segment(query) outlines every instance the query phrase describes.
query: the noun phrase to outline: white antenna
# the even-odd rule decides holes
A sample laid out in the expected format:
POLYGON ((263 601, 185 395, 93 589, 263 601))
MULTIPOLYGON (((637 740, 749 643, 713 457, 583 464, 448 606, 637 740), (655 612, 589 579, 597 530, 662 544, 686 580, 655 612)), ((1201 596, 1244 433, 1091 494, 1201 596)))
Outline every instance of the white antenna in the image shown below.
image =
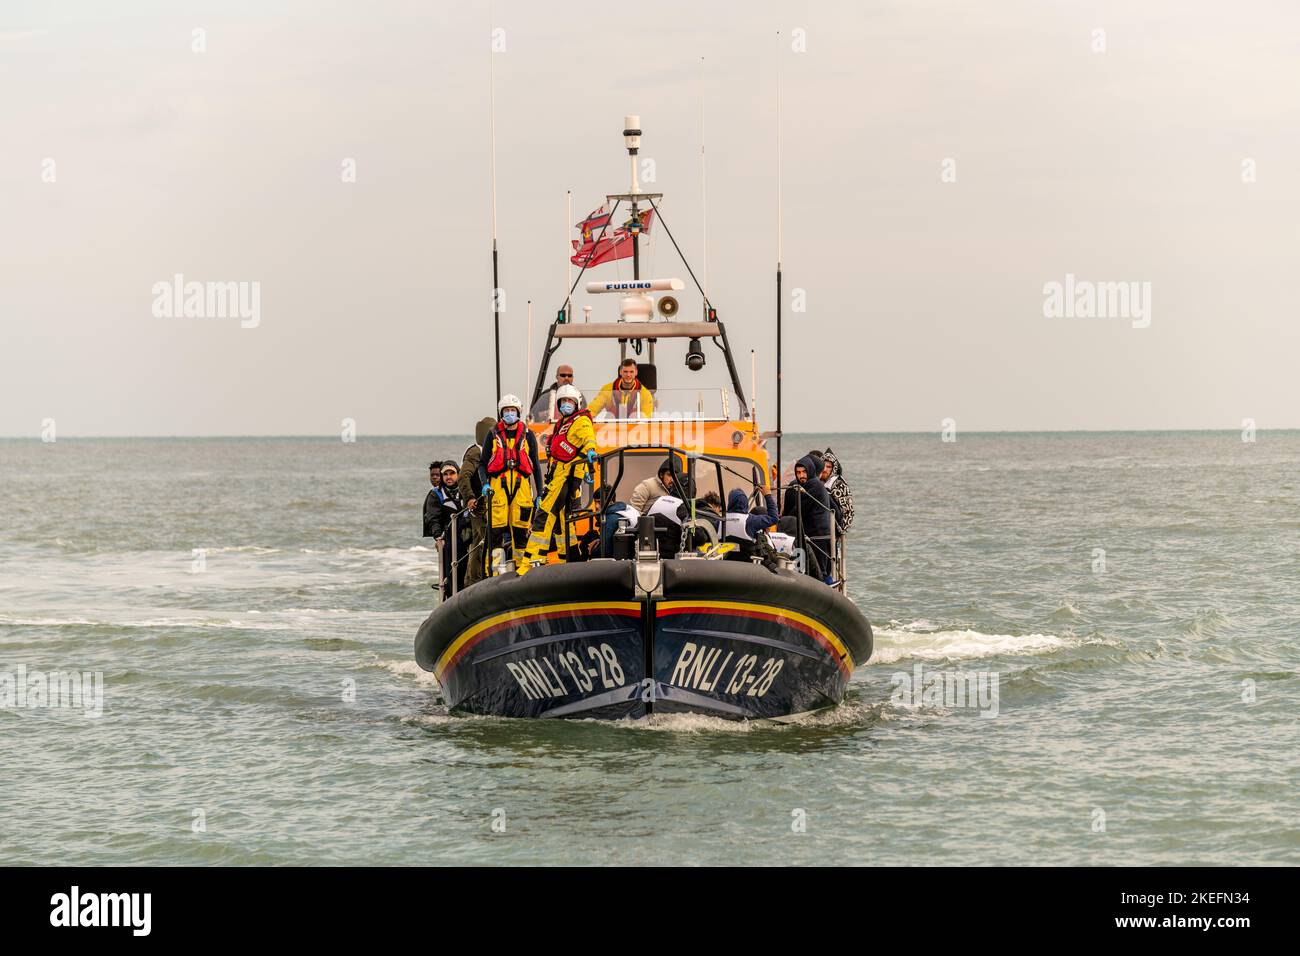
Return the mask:
MULTIPOLYGON (((523 382, 526 388, 530 380, 530 360, 531 346, 533 339, 533 316, 532 301, 530 298, 527 302, 527 334, 524 352, 525 361, 524 376, 523 382)), ((525 411, 526 410, 521 410, 521 414, 525 411)))
POLYGON ((624 123, 624 136, 629 155, 631 170, 631 185, 630 194, 634 197, 640 192, 637 177, 637 154, 639 150, 641 132, 639 115, 626 115, 624 123))
POLYGON ((703 289, 708 290, 707 255, 707 213, 705 135, 704 56, 700 59, 700 144, 701 166, 701 194, 703 239, 701 247, 702 251, 702 263, 703 289))
POLYGON ((571 203, 571 190, 566 190, 566 209, 564 233, 564 243, 566 266, 566 282, 565 286, 566 296, 565 303, 566 317, 571 308, 569 292, 573 285, 572 276, 572 249, 569 244, 570 230, 572 226, 571 203))
POLYGON ((751 422, 756 424, 757 420, 757 406, 758 402, 757 389, 756 351, 751 348, 751 391, 750 400, 751 422))

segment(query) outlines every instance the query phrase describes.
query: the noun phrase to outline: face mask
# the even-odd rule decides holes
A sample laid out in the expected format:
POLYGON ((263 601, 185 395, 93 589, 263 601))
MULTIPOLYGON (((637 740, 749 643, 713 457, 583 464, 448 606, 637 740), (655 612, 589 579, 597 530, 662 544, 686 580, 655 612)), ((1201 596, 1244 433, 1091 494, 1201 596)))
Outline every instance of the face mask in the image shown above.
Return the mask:
POLYGON ((559 409, 563 415, 567 416, 573 413, 577 406, 571 401, 564 401, 559 404, 559 409))
POLYGON ((503 422, 507 425, 513 426, 518 422, 519 416, 517 412, 513 411, 505 411, 502 417, 503 422))

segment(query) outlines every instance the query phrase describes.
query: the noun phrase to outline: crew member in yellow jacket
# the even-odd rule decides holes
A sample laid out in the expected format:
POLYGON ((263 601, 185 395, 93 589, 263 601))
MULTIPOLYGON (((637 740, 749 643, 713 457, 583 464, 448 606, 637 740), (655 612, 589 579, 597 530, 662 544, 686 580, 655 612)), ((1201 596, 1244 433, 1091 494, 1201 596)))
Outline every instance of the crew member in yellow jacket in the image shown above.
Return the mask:
POLYGON ((534 502, 532 484, 534 477, 541 478, 536 437, 521 419, 522 400, 513 395, 503 395, 498 405, 499 417, 482 446, 478 474, 481 495, 490 501, 487 544, 484 559, 488 560, 493 548, 508 548, 512 554, 523 549, 530 526, 534 502))
POLYGON ((587 407, 593 418, 607 407, 616 419, 651 419, 653 412, 653 396, 649 388, 643 387, 638 378, 638 368, 635 359, 627 358, 622 361, 617 380, 602 387, 593 402, 587 407))
POLYGON ((555 425, 547 446, 549 470, 545 491, 533 514, 530 537, 522 560, 517 563, 518 574, 523 575, 550 547, 552 536, 556 538, 556 549, 562 560, 567 557, 566 531, 562 524, 557 531, 557 522, 565 520, 580 495, 580 483, 584 477, 592 478, 596 454, 596 443, 594 430, 589 412, 579 409, 580 392, 574 385, 562 385, 556 392, 556 408, 561 416, 555 425))

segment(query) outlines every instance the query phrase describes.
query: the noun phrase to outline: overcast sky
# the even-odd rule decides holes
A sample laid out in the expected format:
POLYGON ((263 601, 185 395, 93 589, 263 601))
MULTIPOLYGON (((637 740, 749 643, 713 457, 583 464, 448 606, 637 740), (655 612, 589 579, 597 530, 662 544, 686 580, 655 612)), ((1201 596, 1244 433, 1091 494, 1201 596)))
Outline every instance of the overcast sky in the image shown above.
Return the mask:
MULTIPOLYGON (((786 307, 785 425, 788 430, 938 430, 946 417, 966 430, 1220 428, 1300 426, 1300 5, 1291 0, 998 0, 586 4, 509 0, 487 2, 133 1, 5 2, 0 8, 0 435, 37 435, 50 417, 61 435, 333 434, 351 417, 359 435, 465 432, 493 403, 488 106, 489 60, 495 64, 505 388, 524 393, 526 300, 535 300, 534 358, 565 289, 565 189, 574 190, 574 221, 628 181, 621 120, 639 112, 668 223, 699 272, 705 260, 700 154, 702 95, 707 153, 707 282, 749 382, 749 349, 758 350, 760 413, 772 427, 778 63, 781 74, 785 289, 802 290, 807 311, 786 307), (260 321, 155 317, 154 283, 185 280, 260 282, 260 321), (1150 320, 1044 316, 1045 283, 1075 281, 1150 283, 1150 320), (490 19, 504 31, 504 52, 490 53, 490 19)), ((568 351, 584 384, 613 376, 613 345, 568 351)), ((660 359, 664 384, 715 382, 720 360, 692 378, 677 346, 660 359)), ((647 272, 687 277, 661 234, 647 248, 647 272)), ((605 265, 593 277, 628 277, 631 269, 605 265)))

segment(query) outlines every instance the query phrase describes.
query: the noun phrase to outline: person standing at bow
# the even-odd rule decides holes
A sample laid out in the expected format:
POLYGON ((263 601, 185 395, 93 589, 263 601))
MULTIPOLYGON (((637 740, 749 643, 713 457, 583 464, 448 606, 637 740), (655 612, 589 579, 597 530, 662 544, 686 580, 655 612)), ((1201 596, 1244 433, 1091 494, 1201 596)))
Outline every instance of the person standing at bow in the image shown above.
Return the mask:
POLYGON ((466 576, 466 584, 473 584, 484 579, 487 562, 485 555, 487 529, 486 500, 477 496, 481 485, 478 475, 483 446, 496 423, 495 417, 485 416, 475 425, 475 439, 463 452, 458 489, 470 516, 471 540, 468 550, 468 570, 466 576))
POLYGON ((540 473, 537 440, 521 419, 522 402, 518 397, 509 394, 502 396, 498 406, 499 418, 482 446, 478 475, 481 495, 488 500, 488 522, 487 551, 489 555, 494 548, 508 546, 511 553, 525 546, 531 521, 534 498, 532 483, 540 473))
POLYGON ((425 505, 425 535, 433 537, 439 554, 442 596, 446 599, 465 587, 468 553, 472 540, 472 532, 464 512, 464 504, 458 488, 459 470, 454 461, 445 461, 439 466, 440 480, 430 492, 425 505), (455 567, 454 588, 452 573, 455 567), (457 554, 453 562, 453 549, 457 554))
POLYGON ((550 547, 552 536, 556 541, 556 549, 562 560, 567 560, 567 535, 565 522, 580 494, 580 483, 585 478, 593 478, 596 455, 596 441, 590 413, 579 405, 581 397, 577 387, 562 384, 556 391, 556 405, 560 416, 550 436, 547 448, 549 467, 545 493, 533 515, 530 537, 522 560, 517 563, 517 571, 522 576, 550 547))

